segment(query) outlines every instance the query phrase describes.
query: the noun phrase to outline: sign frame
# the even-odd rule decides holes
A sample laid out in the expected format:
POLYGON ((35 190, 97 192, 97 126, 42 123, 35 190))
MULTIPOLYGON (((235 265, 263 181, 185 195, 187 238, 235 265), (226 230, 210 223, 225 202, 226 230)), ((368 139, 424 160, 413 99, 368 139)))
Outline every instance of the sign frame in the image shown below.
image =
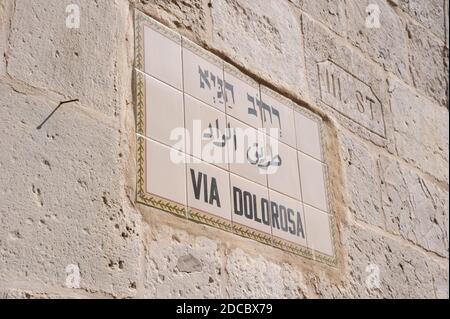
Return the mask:
MULTIPOLYGON (((145 25, 169 38, 174 39, 184 38, 140 11, 135 9, 135 59, 134 80, 135 86, 134 90, 136 125, 136 154, 137 158, 136 165, 137 169, 136 188, 136 201, 141 204, 159 209, 184 219, 207 225, 248 238, 293 254, 317 261, 337 268, 337 227, 333 204, 330 197, 330 185, 328 173, 328 166, 325 161, 324 138, 324 129, 321 117, 275 92, 260 85, 260 94, 263 92, 276 99, 280 99, 294 110, 318 123, 320 140, 320 150, 322 159, 326 199, 328 207, 328 218, 333 255, 331 256, 310 248, 292 244, 284 240, 274 239, 273 233, 270 239, 265 233, 243 226, 231 224, 198 209, 192 208, 154 194, 147 192, 146 183, 146 163, 149 159, 146 154, 146 123, 145 76, 143 71, 145 66, 144 31, 145 25)), ((190 40, 186 40, 190 46, 197 50, 197 54, 202 55, 206 52, 207 58, 220 59, 208 51, 198 50, 197 45, 190 40)), ((232 76, 239 77, 242 73, 229 64, 225 64, 224 69, 233 70, 232 76)), ((242 81, 255 81, 243 73, 242 81)))

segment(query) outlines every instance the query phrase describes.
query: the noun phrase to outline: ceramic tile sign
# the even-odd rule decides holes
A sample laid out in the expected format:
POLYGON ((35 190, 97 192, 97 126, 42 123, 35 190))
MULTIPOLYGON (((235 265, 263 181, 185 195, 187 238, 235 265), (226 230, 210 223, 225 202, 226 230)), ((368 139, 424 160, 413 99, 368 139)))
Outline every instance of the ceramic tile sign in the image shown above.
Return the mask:
POLYGON ((333 265, 336 261, 334 247, 334 221, 328 198, 327 168, 322 147, 322 131, 321 118, 295 104, 288 99, 265 87, 221 59, 136 10, 135 48, 135 79, 137 150, 137 202, 177 215, 187 222, 201 223, 299 255, 333 265))

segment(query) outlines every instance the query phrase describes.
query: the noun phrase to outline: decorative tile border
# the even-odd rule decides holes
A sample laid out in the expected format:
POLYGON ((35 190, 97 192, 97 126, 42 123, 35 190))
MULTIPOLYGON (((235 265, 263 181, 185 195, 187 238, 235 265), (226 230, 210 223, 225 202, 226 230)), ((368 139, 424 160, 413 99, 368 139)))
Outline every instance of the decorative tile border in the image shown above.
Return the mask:
POLYGON ((272 237, 269 237, 267 234, 254 229, 237 223, 233 223, 232 228, 234 233, 240 236, 258 241, 264 244, 271 245, 272 245, 272 237))
POLYGON ((188 213, 188 219, 200 223, 204 224, 223 230, 230 232, 232 228, 232 226, 231 222, 227 220, 200 210, 193 208, 189 208, 188 213))
POLYGON ((273 246, 293 254, 301 256, 306 258, 313 259, 313 251, 309 248, 305 247, 277 237, 273 237, 273 246))
POLYGON ((143 135, 145 134, 145 76, 139 71, 135 71, 136 94, 136 133, 143 135))
POLYGON ((208 61, 209 62, 219 67, 223 70, 223 61, 213 54, 207 51, 198 45, 188 39, 182 37, 182 44, 183 48, 187 49, 208 61))
POLYGON ((337 226, 336 222, 335 217, 331 216, 329 218, 330 230, 331 238, 331 242, 334 254, 334 256, 330 256, 316 251, 314 251, 314 256, 315 260, 326 264, 330 266, 336 267, 337 265, 337 246, 336 242, 337 226))
POLYGON ((142 137, 138 137, 137 140, 137 201, 140 203, 174 214, 174 215, 186 218, 186 207, 183 205, 167 199, 161 197, 154 194, 147 193, 146 189, 145 174, 145 139, 142 137))

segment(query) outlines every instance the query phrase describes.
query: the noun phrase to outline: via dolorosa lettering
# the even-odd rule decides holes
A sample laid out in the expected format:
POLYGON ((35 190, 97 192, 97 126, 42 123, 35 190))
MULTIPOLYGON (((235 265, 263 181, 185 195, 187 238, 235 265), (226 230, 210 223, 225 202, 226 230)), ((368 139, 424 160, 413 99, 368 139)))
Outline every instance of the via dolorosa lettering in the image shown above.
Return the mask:
POLYGON ((197 200, 203 200, 206 204, 214 205, 220 208, 221 206, 217 183, 216 178, 212 177, 210 181, 209 180, 208 175, 201 172, 196 173, 194 169, 190 169, 191 179, 194 192, 194 195, 197 200))

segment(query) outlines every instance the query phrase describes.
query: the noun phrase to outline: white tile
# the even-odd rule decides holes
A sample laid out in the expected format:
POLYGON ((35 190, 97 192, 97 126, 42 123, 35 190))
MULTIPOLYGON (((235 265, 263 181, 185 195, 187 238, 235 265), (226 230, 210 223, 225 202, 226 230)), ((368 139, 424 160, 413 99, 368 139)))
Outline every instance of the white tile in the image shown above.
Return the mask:
POLYGON ((225 113, 224 83, 223 70, 223 62, 219 59, 187 39, 183 38, 183 66, 184 88, 184 92, 189 94, 225 113))
POLYGON ((268 184, 269 188, 292 197, 297 200, 302 201, 297 156, 297 151, 294 149, 269 137, 268 142, 267 150, 271 150, 267 157, 272 161, 267 171, 268 175, 268 184), (276 166, 276 162, 281 165, 276 166))
POLYGON ((267 188, 230 173, 232 206, 232 218, 233 224, 239 224, 259 231, 271 236, 271 227, 270 204, 267 188))
POLYGON ((146 139, 145 163, 146 167, 146 174, 145 178, 146 192, 186 206, 186 166, 184 162, 185 158, 185 154, 165 146, 157 142, 146 139), (173 162, 177 159, 183 161, 179 163, 173 162))
POLYGON ((263 121, 263 126, 267 129, 273 128, 274 129, 278 129, 278 132, 270 133, 272 137, 276 138, 294 148, 296 148, 296 137, 294 121, 294 112, 292 108, 292 102, 270 90, 262 86, 261 87, 261 99, 262 97, 261 109, 263 121))
POLYGON ((186 120, 185 125, 190 138, 188 141, 187 153, 205 161, 221 167, 228 170, 227 158, 228 146, 231 142, 231 138, 227 126, 225 114, 206 104, 190 96, 185 94, 185 108, 186 120))
POLYGON ((225 83, 224 88, 226 99, 226 110, 227 114, 252 127, 258 129, 262 127, 262 121, 260 103, 261 105, 260 98, 259 84, 248 77, 235 68, 227 64, 225 67, 225 83))
POLYGON ((304 153, 313 157, 323 162, 322 153, 320 133, 320 124, 318 120, 314 120, 298 111, 294 111, 295 117, 295 125, 297 137, 297 149, 304 153))
MULTIPOLYGON (((144 63, 144 72, 170 85, 182 91, 182 66, 181 43, 181 37, 179 36, 174 37, 172 31, 166 31, 173 36, 170 38, 155 30, 146 25, 144 27, 144 54, 145 58, 144 63)), ((162 26, 160 30, 164 30, 166 28, 162 26)))
POLYGON ((206 213, 214 215, 230 222, 231 224, 231 204, 229 180, 229 174, 228 172, 217 167, 203 162, 197 163, 199 162, 188 156, 187 172, 188 207, 196 209, 206 213))
POLYGON ((247 125, 228 116, 227 119, 232 137, 228 149, 229 168, 231 172, 264 186, 267 186, 267 178, 264 170, 258 167, 259 164, 254 153, 258 151, 260 147, 265 148, 266 139, 263 133, 247 125))
POLYGON ((300 202, 277 192, 269 190, 269 195, 271 203, 272 225, 272 232, 274 237, 299 245, 306 247, 306 235, 304 219, 303 206, 300 202))
POLYGON ((333 246, 331 232, 331 216, 328 214, 320 211, 310 206, 306 205, 304 206, 305 212, 305 218, 306 228, 308 247, 321 253, 325 254, 329 256, 333 256, 333 246))
POLYGON ((328 208, 326 190, 326 182, 325 165, 317 160, 306 155, 298 151, 300 175, 303 199, 303 202, 328 213, 328 208))
MULTIPOLYGON (((147 75, 145 77, 145 115, 146 121, 145 125, 146 129, 146 136, 165 144, 169 146, 173 146, 175 142, 170 139, 172 131, 176 128, 184 129, 184 121, 183 96, 181 92, 166 84, 147 75)), ((176 148, 183 151, 185 148, 176 148)))

